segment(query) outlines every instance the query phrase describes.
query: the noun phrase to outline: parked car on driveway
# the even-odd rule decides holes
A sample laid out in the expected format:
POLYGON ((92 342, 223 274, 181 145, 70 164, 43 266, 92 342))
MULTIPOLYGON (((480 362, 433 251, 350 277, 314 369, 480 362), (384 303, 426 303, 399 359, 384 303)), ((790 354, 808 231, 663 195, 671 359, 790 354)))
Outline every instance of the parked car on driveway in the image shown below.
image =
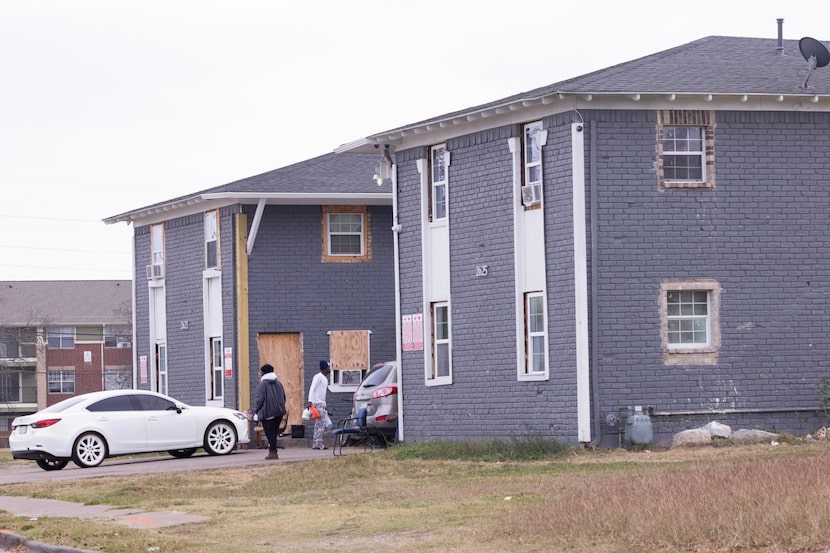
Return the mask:
POLYGON ((397 363, 393 360, 374 365, 362 381, 354 395, 352 416, 355 417, 361 408, 367 407, 367 427, 378 431, 388 440, 393 439, 397 431, 398 409, 397 363))
POLYGON ((249 442, 249 425, 246 415, 236 410, 219 407, 190 406, 162 394, 139 390, 115 390, 82 394, 57 403, 34 414, 18 417, 13 420, 9 442, 12 458, 35 460, 43 470, 61 470, 71 460, 81 468, 98 466, 105 458, 136 453, 166 451, 175 457, 189 457, 200 447, 211 455, 223 455, 232 452, 237 445, 249 442))

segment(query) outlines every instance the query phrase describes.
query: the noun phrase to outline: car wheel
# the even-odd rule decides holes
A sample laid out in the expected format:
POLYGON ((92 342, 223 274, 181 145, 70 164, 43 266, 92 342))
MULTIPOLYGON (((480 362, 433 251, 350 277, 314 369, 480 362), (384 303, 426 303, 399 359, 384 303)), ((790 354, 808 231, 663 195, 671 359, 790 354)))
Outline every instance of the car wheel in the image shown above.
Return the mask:
POLYGON ((107 456, 107 445, 103 437, 96 433, 88 432, 78 437, 72 449, 72 459, 75 464, 82 468, 90 468, 100 465, 107 456))
POLYGON ((47 471, 60 470, 64 468, 68 464, 68 460, 64 459, 37 459, 36 464, 42 469, 47 471))
POLYGON ((186 449, 169 450, 168 453, 172 456, 178 458, 186 458, 192 456, 195 452, 197 448, 188 448, 186 449))
POLYGON ((209 455, 223 455, 232 452, 236 445, 237 439, 235 429, 232 424, 224 420, 220 420, 212 423, 208 428, 205 434, 204 441, 204 448, 209 455))

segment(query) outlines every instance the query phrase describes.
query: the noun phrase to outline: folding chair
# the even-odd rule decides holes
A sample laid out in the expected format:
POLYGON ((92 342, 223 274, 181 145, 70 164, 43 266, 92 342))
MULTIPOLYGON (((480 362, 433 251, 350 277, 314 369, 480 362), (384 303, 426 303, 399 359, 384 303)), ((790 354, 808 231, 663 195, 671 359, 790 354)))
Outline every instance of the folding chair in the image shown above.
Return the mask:
POLYGON ((365 407, 358 410, 357 416, 339 420, 336 428, 331 432, 334 438, 333 455, 338 456, 342 455, 342 449, 351 436, 357 437, 363 444, 365 452, 367 445, 373 449, 373 432, 366 426, 367 410, 365 407))

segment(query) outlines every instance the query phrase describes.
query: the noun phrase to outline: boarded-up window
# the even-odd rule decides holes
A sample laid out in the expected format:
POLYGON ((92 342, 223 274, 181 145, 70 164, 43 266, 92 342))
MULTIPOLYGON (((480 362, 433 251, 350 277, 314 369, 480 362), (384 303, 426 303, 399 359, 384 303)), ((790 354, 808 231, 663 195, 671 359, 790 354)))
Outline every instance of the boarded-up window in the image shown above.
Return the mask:
POLYGON ((368 369, 370 360, 370 339, 371 331, 363 330, 361 331, 330 331, 330 359, 333 377, 333 384, 342 386, 357 387, 368 369))

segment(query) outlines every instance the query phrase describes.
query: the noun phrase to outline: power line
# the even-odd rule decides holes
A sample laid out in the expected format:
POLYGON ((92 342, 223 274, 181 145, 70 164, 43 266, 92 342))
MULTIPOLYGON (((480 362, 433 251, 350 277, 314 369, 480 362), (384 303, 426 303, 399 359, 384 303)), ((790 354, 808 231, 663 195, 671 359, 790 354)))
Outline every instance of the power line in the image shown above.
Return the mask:
POLYGON ((84 253, 99 253, 112 254, 129 255, 130 251, 117 250, 119 251, 107 250, 94 250, 72 249, 38 247, 22 246, 0 244, 0 248, 18 249, 29 250, 52 251, 84 253))
POLYGON ((78 219, 68 218, 50 217, 34 216, 14 215, 4 214, 0 213, 0 218, 19 219, 54 221, 74 222, 91 223, 103 224, 103 221, 99 219, 78 219))

